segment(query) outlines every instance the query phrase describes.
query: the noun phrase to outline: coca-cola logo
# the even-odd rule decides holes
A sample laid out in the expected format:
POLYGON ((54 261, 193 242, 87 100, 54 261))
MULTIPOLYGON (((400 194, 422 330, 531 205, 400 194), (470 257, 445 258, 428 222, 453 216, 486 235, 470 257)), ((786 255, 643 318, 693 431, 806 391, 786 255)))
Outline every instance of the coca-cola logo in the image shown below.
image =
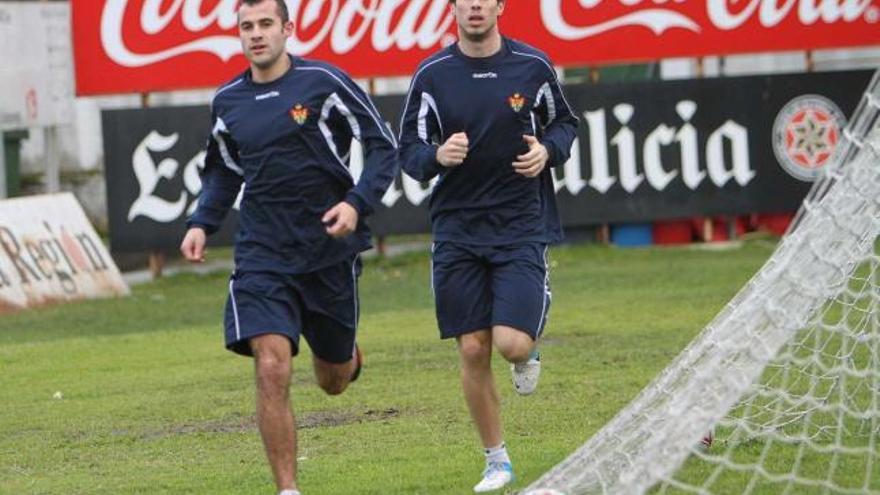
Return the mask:
MULTIPOLYGON (((138 2, 133 0, 107 0, 102 11, 100 30, 102 46, 110 59, 117 64, 127 67, 139 67, 158 63, 184 54, 202 52, 215 55, 224 63, 242 52, 238 35, 233 33, 237 23, 236 0, 221 0, 207 13, 203 12, 203 0, 175 0, 169 7, 161 0, 142 0, 139 12, 135 12, 138 2), (126 18, 136 14, 141 35, 161 37, 164 31, 176 20, 192 38, 171 47, 155 51, 139 51, 131 47, 126 38, 126 18), (224 34, 203 35, 208 30, 218 31, 224 34)), ((287 45, 288 51, 297 55, 308 54, 326 42, 334 54, 345 55, 364 42, 369 42, 376 52, 384 52, 392 48, 407 50, 415 48, 425 50, 438 46, 452 26, 454 20, 449 10, 447 0, 288 0, 287 4, 295 27, 293 35, 287 45)))
POLYGON ((801 25, 809 26, 819 23, 830 24, 840 22, 852 23, 863 18, 872 23, 877 21, 877 7, 872 7, 872 0, 844 0, 838 3, 825 0, 794 0, 780 3, 773 0, 749 0, 745 6, 739 6, 737 0, 708 0, 708 14, 713 25, 724 30, 736 29, 756 15, 762 27, 771 28, 778 25, 793 14, 801 25), (734 11, 734 5, 738 11, 734 11))
MULTIPOLYGON (((750 0, 745 4, 737 0, 706 0, 706 18, 711 26, 722 31, 737 29, 755 17, 763 28, 773 28, 792 16, 802 25, 809 26, 819 23, 831 24, 839 22, 853 23, 862 19, 869 23, 876 23, 880 17, 880 8, 872 5, 873 0, 844 0, 838 3, 825 0, 792 0, 781 2, 774 0, 750 0)), ((540 5, 541 18, 548 31, 560 39, 569 41, 586 39, 623 27, 645 27, 658 36, 669 30, 677 28, 699 33, 710 26, 701 26, 696 16, 671 7, 665 0, 617 0, 621 5, 635 8, 635 12, 628 12, 613 16, 608 19, 586 24, 577 25, 567 19, 563 7, 563 0, 541 0, 540 5)), ((607 0, 577 0, 577 4, 582 12, 607 6, 607 0)), ((682 10, 683 0, 672 4, 682 10)), ((570 13, 575 2, 566 1, 570 13)))
MULTIPOLYGON (((557 37, 563 40, 578 40, 596 36, 615 29, 631 26, 638 26, 647 28, 659 35, 670 29, 677 28, 686 29, 697 33, 701 29, 696 21, 683 13, 667 8, 656 8, 650 7, 608 19, 597 23, 577 26, 570 23, 566 18, 563 12, 563 0, 541 0, 540 5, 541 18, 548 30, 557 37)), ((580 7, 585 10, 593 9, 601 4, 602 0, 577 0, 580 7)), ((635 5, 642 0, 620 0, 620 4, 635 5)))

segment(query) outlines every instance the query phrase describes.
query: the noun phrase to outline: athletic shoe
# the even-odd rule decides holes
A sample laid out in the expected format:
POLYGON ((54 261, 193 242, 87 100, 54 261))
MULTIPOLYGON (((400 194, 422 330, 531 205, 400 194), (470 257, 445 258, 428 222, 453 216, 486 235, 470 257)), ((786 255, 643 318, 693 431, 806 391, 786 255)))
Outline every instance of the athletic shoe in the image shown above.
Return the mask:
POLYGON ((356 367, 350 379, 350 382, 355 382, 359 378, 364 361, 363 353, 362 352, 357 344, 355 344, 353 355, 353 359, 355 359, 356 367))
POLYGON ((521 363, 515 363, 511 365, 512 376, 513 382, 516 392, 522 395, 529 395, 533 393, 537 386, 541 370, 541 358, 540 354, 537 350, 533 350, 528 359, 521 363))
POLYGON ((514 477, 511 464, 506 462, 490 462, 484 471, 482 480, 478 484, 474 486, 474 493, 482 493, 499 490, 513 481, 514 477))

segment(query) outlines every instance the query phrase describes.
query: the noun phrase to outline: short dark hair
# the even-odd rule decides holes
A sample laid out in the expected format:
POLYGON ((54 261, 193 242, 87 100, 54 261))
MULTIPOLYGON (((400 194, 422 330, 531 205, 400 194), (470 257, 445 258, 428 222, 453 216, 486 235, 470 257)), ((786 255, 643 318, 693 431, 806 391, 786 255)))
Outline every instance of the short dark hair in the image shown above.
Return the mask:
MULTIPOLYGON (((286 4, 285 0, 273 0, 276 4, 276 9, 279 16, 283 24, 286 24, 290 18, 288 8, 286 4)), ((252 6, 257 5, 265 1, 273 1, 271 0, 240 0, 239 6, 244 5, 252 6)))

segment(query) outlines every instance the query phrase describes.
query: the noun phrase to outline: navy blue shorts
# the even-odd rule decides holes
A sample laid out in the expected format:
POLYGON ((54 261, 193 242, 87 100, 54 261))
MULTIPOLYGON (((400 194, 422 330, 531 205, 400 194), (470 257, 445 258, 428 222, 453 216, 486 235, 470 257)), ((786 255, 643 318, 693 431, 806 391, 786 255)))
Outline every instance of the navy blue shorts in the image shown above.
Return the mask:
POLYGON ((327 362, 342 363, 349 361, 353 354, 359 313, 358 306, 357 281, 361 270, 360 257, 356 256, 350 259, 312 273, 293 275, 263 272, 232 273, 229 284, 229 292, 225 312, 225 340, 227 348, 236 353, 249 356, 253 355, 249 340, 254 337, 266 334, 280 334, 288 337, 292 344, 292 355, 298 354, 300 334, 305 338, 314 355, 327 362))
POLYGON ((450 242, 436 242, 433 247, 432 262, 432 283, 441 338, 446 339, 498 325, 508 326, 524 332, 536 340, 542 332, 546 321, 551 299, 546 244, 539 243, 499 246, 481 246, 450 242))

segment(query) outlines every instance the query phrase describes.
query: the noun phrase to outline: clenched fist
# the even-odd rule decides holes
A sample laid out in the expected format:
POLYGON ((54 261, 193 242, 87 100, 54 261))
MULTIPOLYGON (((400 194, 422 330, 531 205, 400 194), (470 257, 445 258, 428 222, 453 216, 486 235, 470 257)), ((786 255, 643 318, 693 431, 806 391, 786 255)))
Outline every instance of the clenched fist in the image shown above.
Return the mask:
POLYGON ((332 237, 339 239, 347 236, 356 230, 359 218, 357 210, 347 202, 343 201, 334 206, 323 215, 322 222, 325 226, 326 233, 332 237))
POLYGON ((462 164, 467 155, 469 143, 467 136, 464 132, 459 132, 450 136, 445 143, 438 148, 436 155, 437 162, 446 167, 454 167, 462 164))
POLYGON ((549 158, 549 154, 545 146, 538 141, 534 136, 528 135, 524 135, 523 140, 529 148, 529 151, 522 155, 517 156, 517 161, 512 164, 516 172, 526 177, 533 178, 538 176, 545 167, 549 158))
POLYGON ((180 250, 186 260, 193 263, 199 263, 204 262, 205 254, 206 234, 203 228, 199 227, 192 227, 187 232, 180 246, 180 250))

